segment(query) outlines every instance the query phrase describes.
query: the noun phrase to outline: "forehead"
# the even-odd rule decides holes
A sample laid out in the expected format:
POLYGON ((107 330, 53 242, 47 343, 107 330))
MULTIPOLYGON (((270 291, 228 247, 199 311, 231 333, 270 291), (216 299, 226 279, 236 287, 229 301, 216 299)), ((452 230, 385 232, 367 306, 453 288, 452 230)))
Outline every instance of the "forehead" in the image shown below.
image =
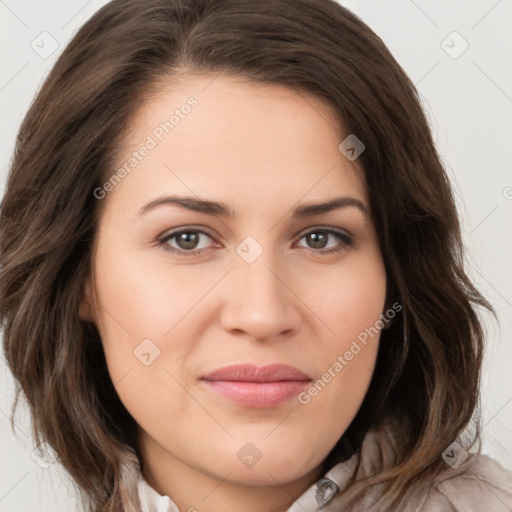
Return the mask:
POLYGON ((344 193, 366 199, 361 169, 357 161, 351 162, 339 151, 338 146, 349 133, 344 133, 341 121, 327 100, 280 85, 256 83, 244 77, 207 74, 203 75, 186 75, 159 82, 133 118, 124 138, 117 162, 118 169, 132 159, 138 159, 114 192, 132 203, 165 192, 194 194, 201 197, 214 197, 221 200, 237 197, 240 208, 291 207, 302 198, 312 201, 344 193), (142 158, 137 154, 143 146, 151 147, 142 158))

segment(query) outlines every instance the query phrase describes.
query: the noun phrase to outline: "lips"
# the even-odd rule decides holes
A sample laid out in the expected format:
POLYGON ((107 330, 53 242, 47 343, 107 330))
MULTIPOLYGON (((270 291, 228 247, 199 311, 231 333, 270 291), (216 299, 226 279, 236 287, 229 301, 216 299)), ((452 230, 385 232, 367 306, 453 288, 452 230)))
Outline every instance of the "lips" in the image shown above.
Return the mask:
POLYGON ((259 383, 289 381, 311 381, 310 377, 301 371, 291 366, 282 364, 277 364, 260 367, 254 365, 244 364, 242 365, 234 365, 225 367, 215 371, 202 377, 203 380, 214 381, 226 381, 249 382, 259 383))
POLYGON ((253 365, 244 364, 228 366, 214 371, 201 377, 201 381, 207 386, 209 390, 223 397, 244 407, 261 408, 275 407, 288 401, 299 393, 311 382, 311 378, 303 372, 291 366, 282 364, 276 364, 260 367, 253 365))

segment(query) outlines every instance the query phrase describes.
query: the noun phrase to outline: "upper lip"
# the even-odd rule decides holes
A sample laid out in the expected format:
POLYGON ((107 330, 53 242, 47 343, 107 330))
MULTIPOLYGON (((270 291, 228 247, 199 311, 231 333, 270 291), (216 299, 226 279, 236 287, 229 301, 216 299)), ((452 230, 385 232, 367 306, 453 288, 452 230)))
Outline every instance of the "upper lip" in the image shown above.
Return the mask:
POLYGON ((236 364, 221 368, 201 377, 202 380, 215 381, 253 382, 258 383, 286 381, 310 381, 311 379, 308 375, 296 368, 285 364, 274 364, 259 367, 251 364, 236 364))

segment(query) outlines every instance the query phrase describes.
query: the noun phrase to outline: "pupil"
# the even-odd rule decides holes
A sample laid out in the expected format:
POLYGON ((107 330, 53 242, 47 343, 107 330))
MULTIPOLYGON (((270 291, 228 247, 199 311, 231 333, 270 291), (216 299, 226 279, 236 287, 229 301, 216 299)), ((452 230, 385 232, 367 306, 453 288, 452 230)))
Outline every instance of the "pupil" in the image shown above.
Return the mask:
POLYGON ((327 236, 326 233, 321 232, 317 232, 315 233, 311 233, 309 234, 310 240, 314 243, 311 245, 315 248, 324 248, 327 240, 327 236))
POLYGON ((184 232, 178 235, 177 242, 181 249, 193 249, 198 242, 199 237, 198 233, 192 232, 184 232))

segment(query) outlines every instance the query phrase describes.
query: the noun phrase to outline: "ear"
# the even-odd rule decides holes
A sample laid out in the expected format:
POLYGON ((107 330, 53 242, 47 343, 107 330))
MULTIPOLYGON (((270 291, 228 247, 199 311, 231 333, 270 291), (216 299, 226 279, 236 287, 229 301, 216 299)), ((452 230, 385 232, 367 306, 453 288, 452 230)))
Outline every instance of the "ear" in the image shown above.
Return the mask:
POLYGON ((389 328, 393 321, 393 319, 389 319, 385 317, 385 314, 382 319, 384 325, 382 329, 385 330, 389 328))
POLYGON ((80 319, 84 321, 93 323, 95 322, 95 318, 94 299, 92 293, 90 279, 88 278, 84 286, 78 312, 80 319))
POLYGON ((385 303, 384 310, 381 317, 384 324, 383 330, 388 329, 392 323, 393 322, 393 318, 391 318, 387 317, 386 312, 390 309, 392 309, 392 302, 390 298, 388 298, 385 303))

